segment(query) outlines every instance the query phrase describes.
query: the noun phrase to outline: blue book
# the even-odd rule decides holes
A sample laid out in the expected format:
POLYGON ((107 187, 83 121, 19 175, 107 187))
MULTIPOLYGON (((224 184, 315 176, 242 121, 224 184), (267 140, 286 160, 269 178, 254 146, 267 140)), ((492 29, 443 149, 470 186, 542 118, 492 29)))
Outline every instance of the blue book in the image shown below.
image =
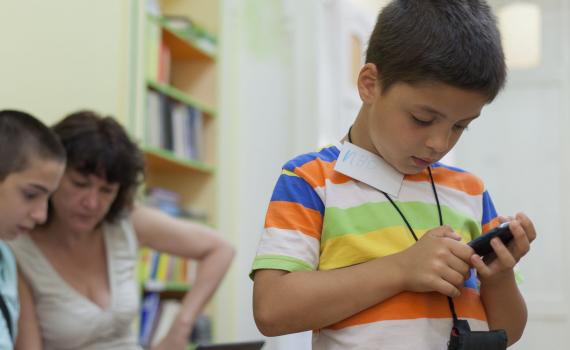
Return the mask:
POLYGON ((140 325, 139 340, 139 344, 144 347, 150 345, 152 333, 153 333, 154 326, 156 323, 159 309, 160 299, 160 293, 152 292, 145 295, 143 299, 141 310, 140 325))

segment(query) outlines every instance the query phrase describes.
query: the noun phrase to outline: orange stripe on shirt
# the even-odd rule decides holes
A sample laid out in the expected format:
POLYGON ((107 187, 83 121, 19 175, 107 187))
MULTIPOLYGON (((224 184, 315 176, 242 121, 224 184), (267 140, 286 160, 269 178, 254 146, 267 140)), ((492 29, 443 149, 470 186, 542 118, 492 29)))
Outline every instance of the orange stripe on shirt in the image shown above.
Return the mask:
MULTIPOLYGON (((462 191, 470 195, 481 195, 484 191, 484 184, 479 178, 467 172, 461 172, 445 168, 446 167, 437 167, 432 169, 432 174, 436 184, 462 191)), ((406 175, 405 180, 417 182, 430 181, 427 169, 417 174, 411 175, 406 175)))
POLYGON ((482 226, 482 230, 483 234, 487 232, 500 224, 499 218, 497 216, 490 221, 482 226))
POLYGON ((322 218, 320 212, 316 210, 307 208, 297 203, 281 201, 271 201, 266 215, 265 228, 271 227, 276 228, 292 230, 296 230, 320 240, 322 225, 322 218))
POLYGON ((335 184, 341 184, 352 180, 351 178, 335 171, 334 168, 336 164, 336 161, 330 162, 325 162, 318 158, 317 158, 295 169, 294 173, 306 180, 313 188, 325 186, 325 180, 327 179, 335 184))
MULTIPOLYGON (((403 292, 355 315, 326 328, 337 330, 353 326, 381 321, 414 319, 423 318, 452 318, 447 299, 444 295, 437 293, 423 293, 403 292)), ((453 299, 458 317, 463 318, 471 318, 486 321, 486 315, 478 293, 474 290, 470 288, 462 288, 460 296, 453 299)))

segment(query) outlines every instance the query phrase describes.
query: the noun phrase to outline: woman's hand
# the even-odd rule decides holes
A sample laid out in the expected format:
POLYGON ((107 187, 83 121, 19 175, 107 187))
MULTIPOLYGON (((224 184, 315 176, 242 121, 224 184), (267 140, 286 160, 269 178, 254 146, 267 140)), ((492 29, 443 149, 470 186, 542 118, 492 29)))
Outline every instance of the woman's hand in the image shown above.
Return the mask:
POLYGON ((152 347, 152 350, 187 350, 192 327, 192 324, 183 322, 178 318, 176 318, 167 334, 156 346, 152 347))

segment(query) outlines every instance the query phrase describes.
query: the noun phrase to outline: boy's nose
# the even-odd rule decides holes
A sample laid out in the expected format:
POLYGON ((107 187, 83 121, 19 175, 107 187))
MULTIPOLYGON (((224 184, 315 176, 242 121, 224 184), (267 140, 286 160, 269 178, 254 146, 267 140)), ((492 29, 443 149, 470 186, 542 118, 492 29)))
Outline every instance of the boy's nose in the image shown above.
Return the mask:
POLYGON ((426 146, 434 151, 434 152, 439 153, 447 152, 449 147, 450 141, 450 137, 449 133, 445 132, 440 132, 432 134, 427 140, 426 146))
POLYGON ((48 202, 46 201, 48 200, 44 201, 40 204, 34 207, 34 208, 31 213, 31 216, 33 220, 36 224, 41 224, 45 222, 47 218, 48 202))

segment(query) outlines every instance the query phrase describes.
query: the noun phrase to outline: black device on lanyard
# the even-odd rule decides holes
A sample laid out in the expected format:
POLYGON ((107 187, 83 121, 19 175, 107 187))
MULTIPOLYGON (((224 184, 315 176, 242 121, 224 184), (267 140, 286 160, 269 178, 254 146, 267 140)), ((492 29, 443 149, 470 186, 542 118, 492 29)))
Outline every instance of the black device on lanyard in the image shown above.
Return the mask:
MULTIPOLYGON (((481 331, 471 331, 470 327, 467 321, 458 319, 452 298, 447 297, 453 320, 453 325, 448 343, 448 350, 503 350, 507 348, 507 335, 505 330, 481 331)), ((379 190, 386 197, 402 218, 416 242, 419 240, 405 216, 396 204, 386 192, 379 190)), ((440 226, 443 226, 443 218, 441 208, 431 170, 431 166, 427 166, 428 171, 432 188, 437 206, 440 226)), ((348 141, 352 144, 351 133, 352 125, 348 132, 348 141)))

